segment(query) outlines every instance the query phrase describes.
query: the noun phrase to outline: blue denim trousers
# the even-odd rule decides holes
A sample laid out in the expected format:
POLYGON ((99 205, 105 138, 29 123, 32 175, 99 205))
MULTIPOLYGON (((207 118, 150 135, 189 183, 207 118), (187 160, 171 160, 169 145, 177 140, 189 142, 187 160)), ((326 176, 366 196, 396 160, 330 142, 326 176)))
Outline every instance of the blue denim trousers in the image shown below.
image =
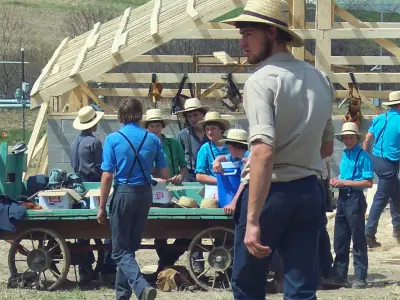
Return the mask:
POLYGON ((365 231, 368 236, 375 237, 381 214, 389 202, 394 232, 400 238, 400 185, 398 176, 399 170, 399 162, 373 156, 372 157, 372 161, 376 175, 378 176, 378 182, 377 191, 374 197, 372 206, 371 207, 368 218, 365 231))
MULTIPOLYGON (((289 300, 315 300, 318 281, 318 248, 319 232, 323 222, 321 211, 323 208, 321 191, 318 187, 317 179, 314 175, 305 178, 288 182, 282 182, 272 183, 267 197, 261 212, 260 220, 261 234, 260 239, 262 244, 268 246, 274 251, 278 249, 283 261, 284 269, 284 299, 289 300)), ((234 217, 235 226, 234 257, 232 279, 232 287, 235 300, 264 300, 266 296, 266 285, 267 275, 273 254, 260 260, 249 253, 244 243, 244 239, 246 227, 249 190, 246 186, 238 201, 234 217)))
POLYGON ((115 283, 116 297, 117 300, 129 300, 133 291, 139 300, 142 291, 150 284, 143 278, 135 257, 135 252, 140 248, 142 236, 145 228, 150 208, 152 204, 152 190, 151 185, 120 185, 115 187, 113 198, 111 202, 111 210, 110 215, 112 239, 112 257, 117 265, 117 271, 115 283))

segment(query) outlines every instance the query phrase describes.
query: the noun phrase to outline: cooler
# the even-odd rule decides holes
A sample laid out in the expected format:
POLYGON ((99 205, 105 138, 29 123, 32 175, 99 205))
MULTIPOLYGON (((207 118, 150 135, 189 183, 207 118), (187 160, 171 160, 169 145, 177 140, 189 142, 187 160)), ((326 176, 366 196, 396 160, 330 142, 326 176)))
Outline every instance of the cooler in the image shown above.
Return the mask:
POLYGON ((222 162, 221 164, 224 171, 224 174, 217 174, 218 199, 221 208, 229 204, 233 199, 239 187, 241 177, 240 162, 222 162))

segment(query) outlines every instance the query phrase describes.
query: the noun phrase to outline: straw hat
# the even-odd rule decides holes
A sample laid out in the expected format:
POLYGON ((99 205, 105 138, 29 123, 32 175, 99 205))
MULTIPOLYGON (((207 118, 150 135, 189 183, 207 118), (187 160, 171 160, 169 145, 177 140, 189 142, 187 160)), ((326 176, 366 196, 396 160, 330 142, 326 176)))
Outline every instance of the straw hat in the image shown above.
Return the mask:
POLYGON ((143 126, 146 127, 149 122, 159 121, 164 123, 164 128, 168 123, 169 125, 170 121, 162 117, 162 111, 159 109, 150 109, 146 111, 146 115, 144 117, 142 121, 143 126))
POLYGON ((219 142, 223 143, 230 142, 240 143, 243 144, 248 145, 248 134, 245 130, 239 129, 230 129, 227 134, 227 136, 225 139, 221 139, 219 142))
POLYGON ((361 143, 365 138, 365 134, 359 133, 359 130, 357 124, 353 122, 345 122, 342 127, 342 131, 340 134, 336 134, 335 137, 335 138, 341 142, 343 142, 343 136, 346 135, 357 135, 359 138, 361 143))
POLYGON ((204 120, 200 121, 196 124, 196 127, 204 128, 204 125, 205 127, 207 123, 213 122, 218 123, 222 125, 224 131, 228 130, 230 128, 230 124, 228 120, 222 119, 220 114, 219 112, 211 111, 206 114, 204 120))
POLYGON ((206 198, 201 201, 200 209, 201 208, 220 208, 218 200, 213 198, 206 198))
POLYGON ((196 200, 193 199, 185 196, 181 196, 183 197, 180 197, 179 201, 173 200, 171 201, 175 204, 183 208, 197 208, 198 206, 196 200))
POLYGON ((289 20, 289 7, 287 1, 283 0, 248 0, 241 15, 235 18, 229 19, 221 22, 236 26, 236 22, 246 22, 263 23, 271 25, 276 27, 286 32, 292 36, 292 40, 289 44, 295 47, 300 47, 304 45, 304 41, 297 34, 290 30, 288 26, 289 20))
POLYGON ((400 104, 400 91, 394 91, 389 94, 389 101, 381 103, 383 104, 381 105, 389 106, 393 105, 400 104))
POLYGON ((85 106, 80 109, 78 113, 78 117, 74 120, 73 125, 74 128, 78 130, 86 130, 91 128, 97 124, 103 116, 104 112, 95 111, 93 107, 91 106, 85 106))
POLYGON ((184 113, 199 109, 204 111, 205 113, 209 111, 209 107, 207 106, 202 105, 201 101, 197 98, 190 98, 186 100, 184 104, 184 110, 178 111, 176 112, 179 113, 184 113))

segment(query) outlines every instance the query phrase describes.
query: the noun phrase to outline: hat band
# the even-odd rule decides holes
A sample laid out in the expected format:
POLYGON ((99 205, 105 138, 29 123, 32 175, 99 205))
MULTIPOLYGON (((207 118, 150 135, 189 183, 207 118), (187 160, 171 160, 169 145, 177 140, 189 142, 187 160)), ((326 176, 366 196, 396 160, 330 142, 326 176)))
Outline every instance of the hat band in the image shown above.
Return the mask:
POLYGON ((185 109, 185 110, 192 109, 202 109, 202 107, 200 106, 191 106, 186 108, 185 109))
POLYGON ((359 132, 352 130, 346 130, 341 133, 343 134, 348 132, 352 132, 356 134, 359 134, 359 132))
POLYGON ((91 122, 95 120, 97 116, 97 114, 95 114, 94 117, 87 121, 83 122, 82 121, 79 123, 83 124, 86 124, 91 122))
POLYGON ((246 10, 245 9, 242 13, 242 14, 251 16, 259 18, 264 20, 267 21, 280 25, 286 27, 288 27, 288 24, 277 19, 273 18, 263 15, 262 15, 258 13, 246 10))

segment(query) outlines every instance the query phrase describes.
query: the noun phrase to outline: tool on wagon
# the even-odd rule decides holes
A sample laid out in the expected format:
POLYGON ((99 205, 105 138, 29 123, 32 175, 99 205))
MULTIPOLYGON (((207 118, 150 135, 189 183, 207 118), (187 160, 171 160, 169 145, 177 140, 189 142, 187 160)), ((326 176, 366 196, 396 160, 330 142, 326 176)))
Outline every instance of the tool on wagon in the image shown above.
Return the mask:
POLYGON ((152 76, 152 83, 150 84, 149 91, 149 98, 150 96, 152 100, 155 108, 157 107, 157 102, 159 102, 162 96, 161 95, 163 89, 163 85, 162 84, 157 82, 157 77, 156 73, 153 73, 152 76))
POLYGON ((362 123, 361 104, 362 102, 357 83, 353 72, 349 72, 350 76, 352 82, 348 84, 349 88, 349 105, 348 110, 344 116, 343 120, 345 121, 343 122, 353 122, 357 124, 358 126, 362 123), (353 90, 355 90, 357 94, 357 96, 353 96, 353 90))
POLYGON ((238 110, 239 105, 242 101, 242 95, 241 95, 239 90, 235 83, 233 81, 232 77, 232 73, 229 73, 221 76, 225 83, 223 88, 221 89, 226 93, 225 95, 221 100, 222 104, 232 112, 238 110))
POLYGON ((171 112, 171 114, 176 114, 178 119, 178 123, 180 130, 182 130, 182 126, 180 121, 179 118, 179 114, 177 114, 177 112, 185 109, 184 106, 185 101, 190 98, 194 98, 195 97, 192 85, 192 83, 188 82, 188 86, 190 93, 191 97, 182 94, 182 91, 186 81, 188 79, 188 75, 184 73, 182 76, 182 78, 178 88, 178 90, 172 101, 171 112))

